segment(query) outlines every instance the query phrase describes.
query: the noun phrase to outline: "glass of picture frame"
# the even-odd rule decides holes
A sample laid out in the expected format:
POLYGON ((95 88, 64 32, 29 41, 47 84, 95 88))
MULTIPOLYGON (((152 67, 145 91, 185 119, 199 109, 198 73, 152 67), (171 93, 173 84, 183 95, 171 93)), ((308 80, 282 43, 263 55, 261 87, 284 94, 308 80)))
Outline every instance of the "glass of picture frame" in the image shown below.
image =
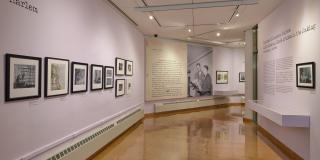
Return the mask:
POLYGON ((93 91, 98 90, 102 90, 103 88, 103 68, 105 68, 101 65, 92 64, 91 67, 91 90, 93 91))
POLYGON ((104 88, 106 89, 110 89, 114 87, 114 67, 109 66, 105 66, 104 72, 105 70, 104 76, 105 74, 104 79, 104 88))
POLYGON ((228 71, 216 71, 216 84, 228 84, 228 71))
POLYGON ((5 55, 5 100, 6 102, 10 101, 26 99, 37 98, 41 97, 41 74, 42 58, 21 55, 9 54, 9 53, 5 55))
POLYGON ((133 76, 133 61, 126 60, 125 63, 126 68, 125 71, 125 75, 128 76, 133 76))
POLYGON ((118 76, 125 75, 125 60, 120 58, 116 58, 115 67, 115 71, 116 69, 115 74, 118 76))
POLYGON ((239 82, 245 82, 245 72, 239 72, 239 82))
POLYGON ((125 92, 126 90, 126 95, 130 95, 132 92, 132 86, 133 88, 132 84, 132 80, 130 79, 126 79, 126 86, 125 84, 126 87, 125 92))
POLYGON ((304 63, 296 64, 296 86, 302 88, 315 88, 316 75, 315 74, 315 62, 306 62, 308 63, 304 63))
POLYGON ((125 79, 118 79, 117 78, 115 87, 116 89, 115 96, 118 97, 125 95, 125 79))
POLYGON ((72 62, 71 65, 71 83, 72 81, 71 88, 71 93, 87 92, 88 80, 88 64, 86 63, 72 62))
POLYGON ((45 97, 49 97, 63 95, 67 95, 69 92, 69 60, 65 59, 46 57, 45 58, 45 97))

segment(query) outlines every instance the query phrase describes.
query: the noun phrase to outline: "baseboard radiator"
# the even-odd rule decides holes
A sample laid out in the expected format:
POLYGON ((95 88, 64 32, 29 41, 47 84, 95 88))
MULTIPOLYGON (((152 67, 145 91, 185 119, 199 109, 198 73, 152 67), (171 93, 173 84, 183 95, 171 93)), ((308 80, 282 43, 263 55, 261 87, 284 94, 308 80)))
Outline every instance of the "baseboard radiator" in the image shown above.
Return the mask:
POLYGON ((143 118, 144 114, 143 105, 141 104, 126 112, 117 116, 106 122, 92 129, 57 146, 47 151, 32 157, 28 158, 21 158, 23 159, 46 160, 82 160, 86 159, 91 156, 101 148, 109 143, 125 131, 136 123, 143 118))
POLYGON ((232 104, 237 104, 244 103, 244 101, 245 101, 243 96, 220 96, 218 97, 214 97, 197 99, 185 100, 170 102, 160 103, 156 103, 154 106, 155 113, 167 112, 174 111, 189 109, 192 109, 204 107, 219 105, 232 104))

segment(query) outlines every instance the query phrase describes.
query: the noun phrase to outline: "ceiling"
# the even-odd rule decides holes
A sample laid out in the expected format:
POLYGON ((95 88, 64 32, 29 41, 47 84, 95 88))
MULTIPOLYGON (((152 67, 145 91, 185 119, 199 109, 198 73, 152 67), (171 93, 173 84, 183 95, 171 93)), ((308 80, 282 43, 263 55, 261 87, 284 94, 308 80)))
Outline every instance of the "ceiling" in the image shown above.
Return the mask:
POLYGON ((248 5, 239 5, 218 7, 171 10, 144 12, 137 9, 137 7, 143 7, 147 8, 161 5, 174 6, 186 4, 196 4, 210 2, 208 3, 226 1, 238 1, 236 0, 107 0, 112 3, 134 22, 142 33, 148 36, 152 36, 155 34, 162 38, 176 39, 186 41, 208 44, 212 44, 225 45, 233 47, 237 47, 244 46, 244 31, 253 27, 261 21, 266 16, 272 12, 283 0, 256 0, 258 4, 248 5), (152 20, 148 19, 151 14, 155 18, 152 20), (217 36, 217 32, 222 35, 217 36), (191 28, 191 32, 187 31, 191 28), (239 13, 238 17, 235 15, 239 13))

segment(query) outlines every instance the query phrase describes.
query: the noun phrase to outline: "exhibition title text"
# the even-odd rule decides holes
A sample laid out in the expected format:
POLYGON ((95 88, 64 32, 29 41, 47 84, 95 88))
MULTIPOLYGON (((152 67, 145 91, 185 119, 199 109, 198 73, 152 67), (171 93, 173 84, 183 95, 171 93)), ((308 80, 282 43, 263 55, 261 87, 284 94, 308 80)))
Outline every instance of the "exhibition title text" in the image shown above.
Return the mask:
POLYGON ((18 6, 26 9, 35 13, 38 13, 38 8, 31 4, 27 1, 17 0, 9 0, 9 2, 18 6))
POLYGON ((291 29, 288 29, 280 33, 275 35, 268 39, 263 42, 263 52, 266 53, 271 51, 277 49, 277 45, 278 45, 292 39, 300 36, 311 31, 315 31, 317 28, 317 24, 311 24, 313 25, 308 25, 299 29, 295 31, 291 29))

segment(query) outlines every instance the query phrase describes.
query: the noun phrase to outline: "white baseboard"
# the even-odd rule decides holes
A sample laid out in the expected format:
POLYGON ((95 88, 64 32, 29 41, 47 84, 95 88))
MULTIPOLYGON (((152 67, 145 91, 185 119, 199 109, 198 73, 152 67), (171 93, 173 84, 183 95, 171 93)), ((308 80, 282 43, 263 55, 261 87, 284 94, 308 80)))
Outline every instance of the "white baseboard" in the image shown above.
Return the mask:
POLYGON ((116 117, 115 118, 100 125, 99 126, 84 133, 49 150, 37 156, 29 159, 42 160, 82 160, 86 159, 120 135, 129 128, 144 117, 143 105, 140 105, 135 108, 123 114, 116 117))
POLYGON ((155 114, 156 113, 167 112, 172 111, 176 111, 181 110, 198 108, 210 106, 227 104, 238 103, 244 103, 244 100, 242 96, 221 96, 223 97, 205 98, 199 99, 195 99, 179 101, 163 103, 158 103, 154 105, 155 114))

